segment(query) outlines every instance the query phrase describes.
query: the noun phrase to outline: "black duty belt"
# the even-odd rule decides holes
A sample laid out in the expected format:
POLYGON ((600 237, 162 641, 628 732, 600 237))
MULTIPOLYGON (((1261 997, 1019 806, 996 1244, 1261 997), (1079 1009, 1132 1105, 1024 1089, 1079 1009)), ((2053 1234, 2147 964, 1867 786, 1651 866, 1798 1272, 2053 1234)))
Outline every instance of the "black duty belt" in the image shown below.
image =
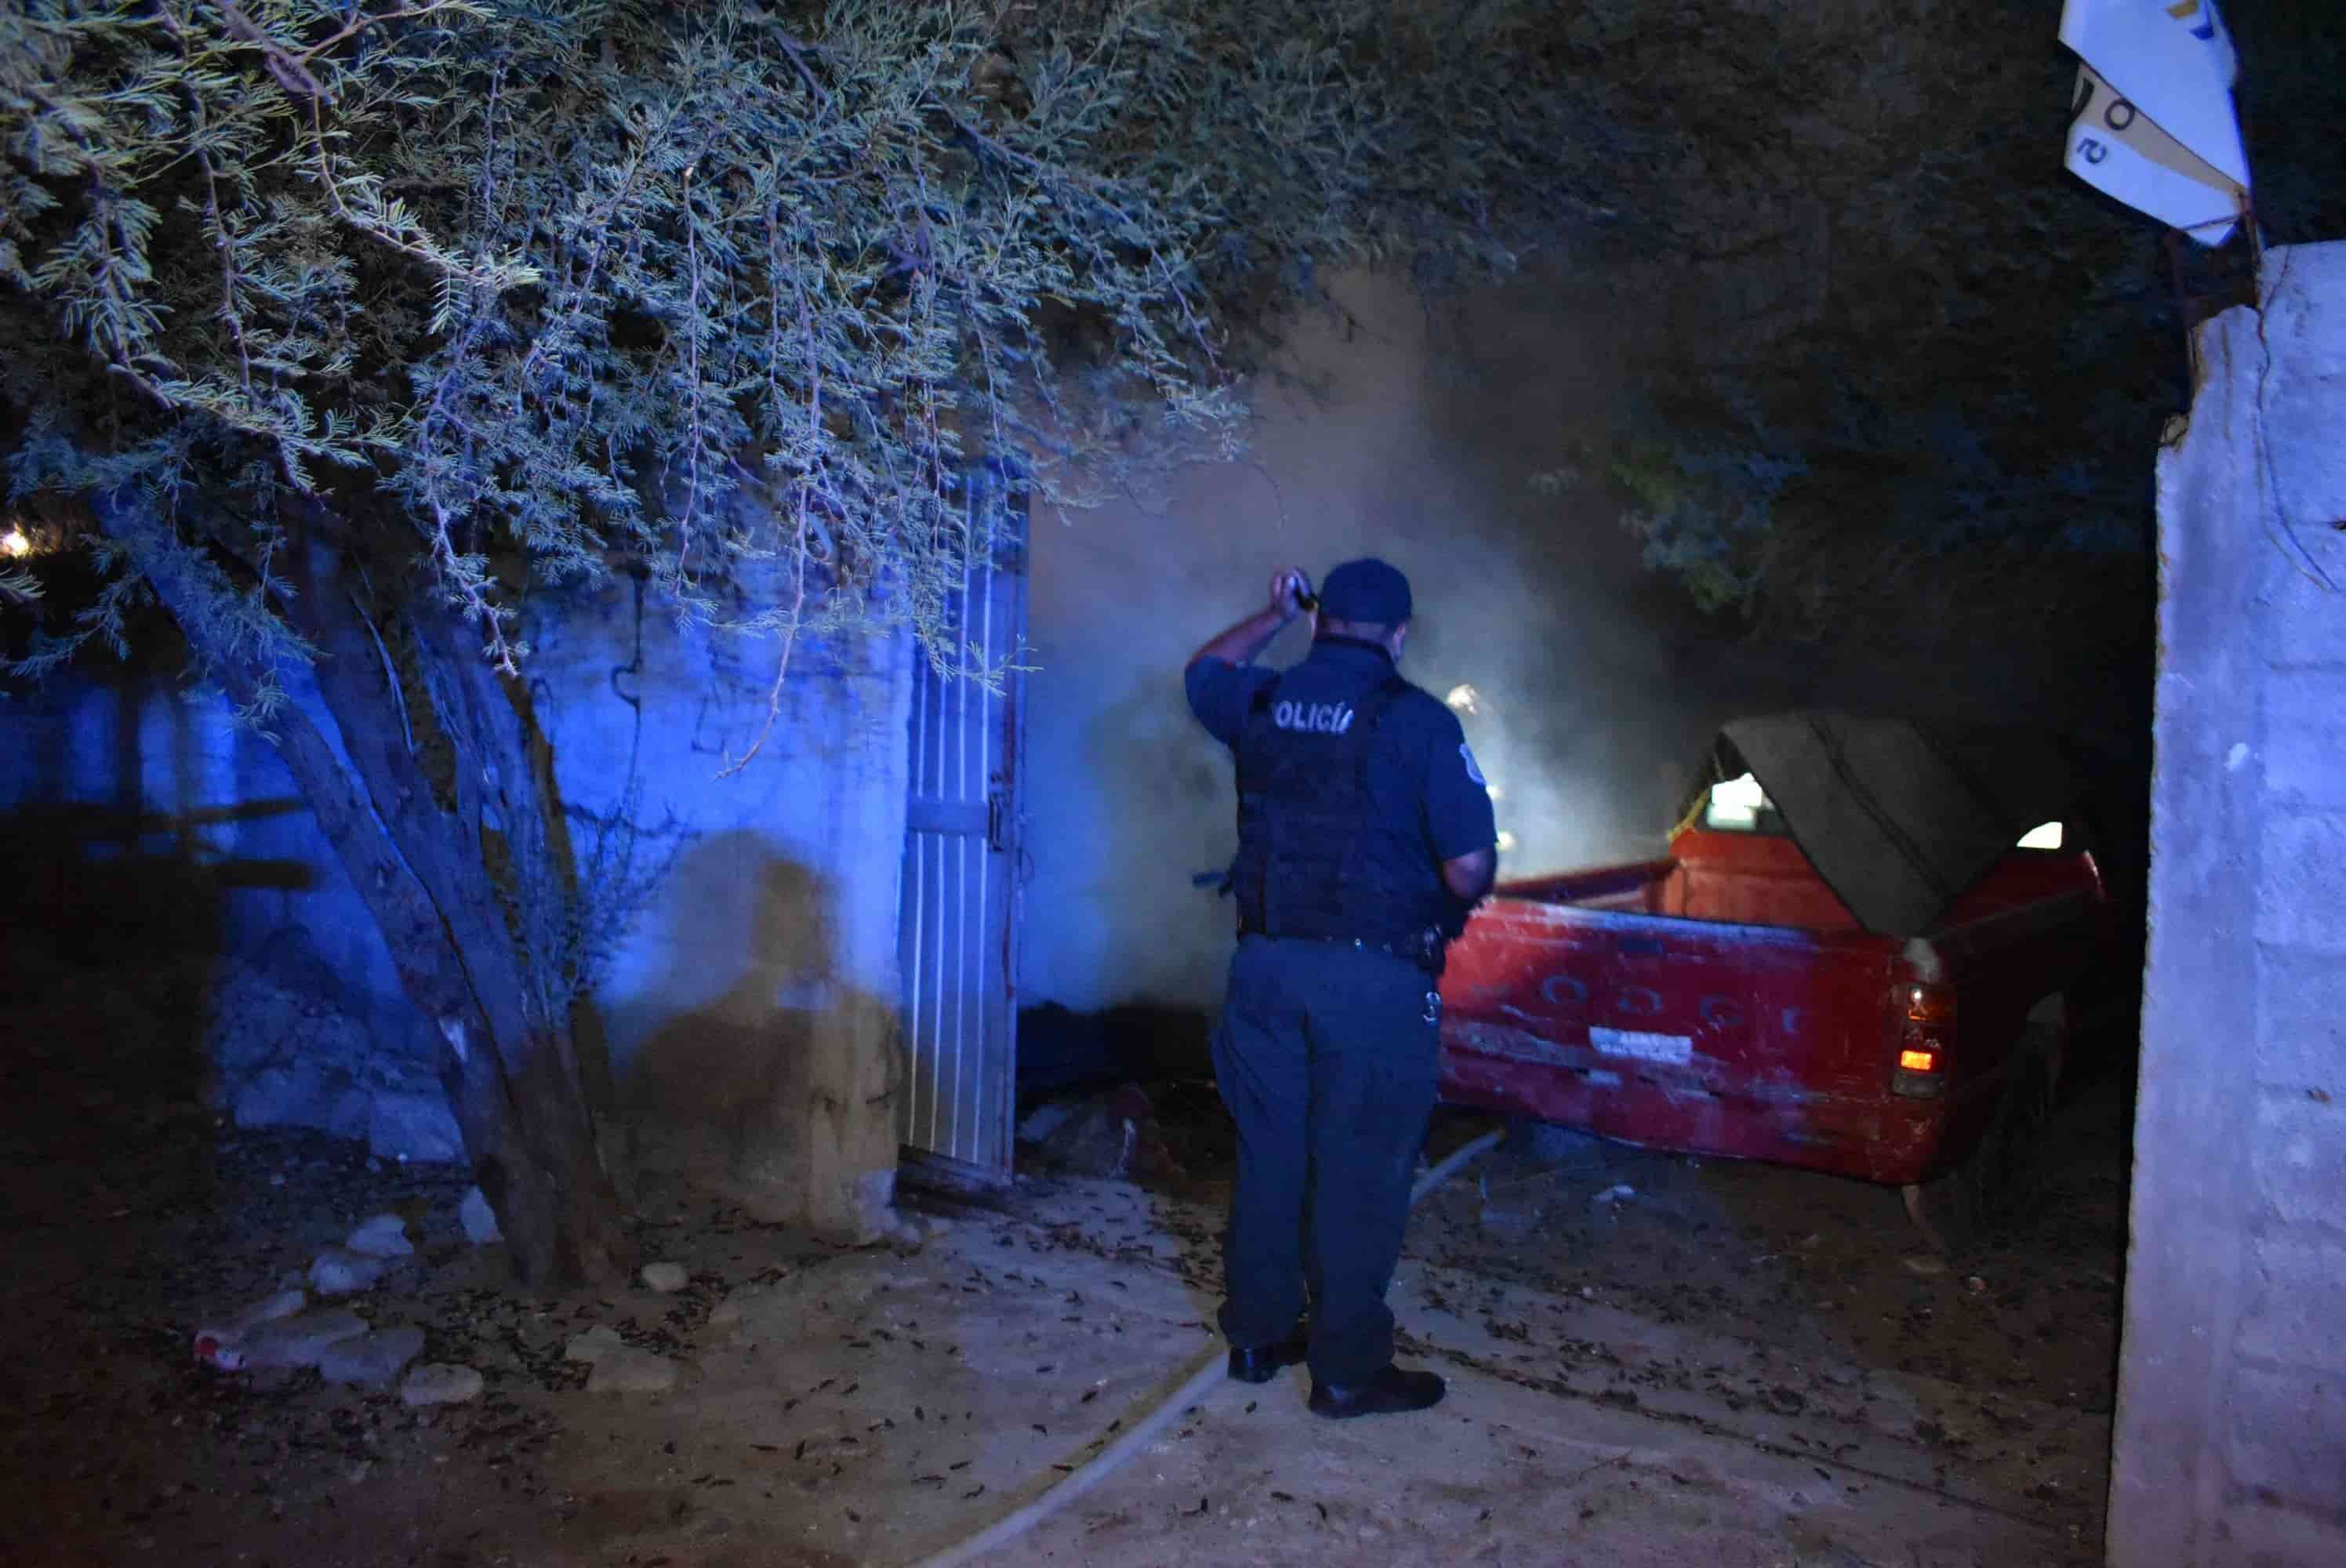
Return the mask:
POLYGON ((1239 936, 1263 936, 1277 940, 1312 941, 1359 951, 1380 952, 1402 959, 1430 974, 1440 976, 1445 966, 1446 941, 1439 931, 1431 928, 1410 936, 1388 939, 1331 937, 1271 932, 1242 921, 1239 926, 1239 936))

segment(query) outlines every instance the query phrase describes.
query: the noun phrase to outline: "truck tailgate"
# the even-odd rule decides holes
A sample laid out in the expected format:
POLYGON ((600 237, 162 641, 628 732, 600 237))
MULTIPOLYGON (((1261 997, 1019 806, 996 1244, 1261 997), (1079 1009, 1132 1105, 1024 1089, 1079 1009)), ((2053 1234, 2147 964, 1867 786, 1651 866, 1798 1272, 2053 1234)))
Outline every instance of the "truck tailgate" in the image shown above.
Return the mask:
POLYGON ((1583 1127, 1627 1142, 1817 1166, 1878 1179, 1899 1179, 1910 1111, 1886 1100, 1888 998, 1894 944, 1862 933, 1731 924, 1502 897, 1484 906, 1454 948, 1443 984, 1444 1097, 1583 1127))

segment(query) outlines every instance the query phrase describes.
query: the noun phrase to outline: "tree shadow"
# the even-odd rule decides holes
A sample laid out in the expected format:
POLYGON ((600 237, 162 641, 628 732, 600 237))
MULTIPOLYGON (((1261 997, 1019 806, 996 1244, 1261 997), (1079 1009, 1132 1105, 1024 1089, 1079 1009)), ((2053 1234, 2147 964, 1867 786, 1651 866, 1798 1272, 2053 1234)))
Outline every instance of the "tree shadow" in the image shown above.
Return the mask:
POLYGON ((302 810, 300 800, 271 797, 222 805, 188 804, 205 714, 134 673, 42 692, 13 709, 5 732, 7 807, 0 811, 0 1135, 11 1155, 0 1166, 0 1205, 15 1242, 36 1248, 75 1233, 78 1223, 210 1204, 218 1184, 216 1140, 207 1103, 217 1084, 205 1038, 214 993, 231 938, 230 901, 246 891, 304 892, 314 881, 306 862, 227 852, 242 824, 302 810), (182 809, 157 809, 174 795, 182 809))
MULTIPOLYGON (((369 1145, 376 1155, 437 1161, 461 1157, 457 1130, 430 1063, 435 1047, 400 988, 375 922, 274 750, 258 731, 239 728, 219 697, 188 686, 181 646, 168 636, 139 645, 127 665, 87 657, 40 687, 8 691, 0 732, 0 994, 13 1037, 69 1048, 76 1076, 106 1075, 135 1115, 158 1106, 181 1118, 221 1116, 241 1126, 303 1127, 369 1145), (54 1020, 28 1018, 28 994, 56 984, 54 1020), (93 1004, 109 1015, 101 1025, 87 1017, 93 1004)), ((128 1147, 161 1150, 126 1125, 128 1147)))

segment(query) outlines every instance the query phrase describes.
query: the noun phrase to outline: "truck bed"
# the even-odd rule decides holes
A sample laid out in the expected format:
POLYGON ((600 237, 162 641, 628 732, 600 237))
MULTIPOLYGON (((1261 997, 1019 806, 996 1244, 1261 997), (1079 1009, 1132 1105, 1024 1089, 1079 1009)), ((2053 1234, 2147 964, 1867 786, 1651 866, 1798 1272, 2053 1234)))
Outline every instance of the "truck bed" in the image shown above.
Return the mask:
POLYGON ((1590 1130, 1631 1144, 1807 1166, 1891 1184, 1920 1181, 1941 1157, 1949 1135, 1969 1136, 1994 1104, 2005 1050, 2078 940, 2078 907, 2094 878, 2085 856, 2015 855, 1965 896, 1930 937, 1905 942, 1864 932, 1788 838, 1695 831, 1679 835, 1669 858, 1506 883, 1474 916, 1443 982, 1444 1098, 1590 1130), (1943 1098, 1912 1099, 1892 1093, 1899 988, 1910 981, 1949 982, 1964 972, 1966 1040, 1943 1098))
MULTIPOLYGON (((1681 837, 1672 857, 1508 882, 1495 891, 1499 899, 1728 924, 1788 927, 1813 932, 1861 932, 1862 927, 1786 836, 1690 833, 1681 837)), ((1941 928, 1948 931, 2014 907, 2083 890, 2071 856, 2016 854, 1956 901, 1941 928)))

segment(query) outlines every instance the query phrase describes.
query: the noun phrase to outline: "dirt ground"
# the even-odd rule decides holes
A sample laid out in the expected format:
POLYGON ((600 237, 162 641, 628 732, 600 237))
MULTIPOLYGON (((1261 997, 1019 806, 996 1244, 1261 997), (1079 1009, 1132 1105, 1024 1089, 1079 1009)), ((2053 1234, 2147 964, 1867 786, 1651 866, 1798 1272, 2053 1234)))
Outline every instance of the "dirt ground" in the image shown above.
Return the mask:
MULTIPOLYGON (((688 1266, 688 1288, 531 1298, 506 1286, 502 1248, 469 1247, 455 1221, 461 1172, 382 1163, 319 1136, 219 1127, 185 1077, 51 1011, 0 1034, 8 1357, 0 1366, 0 1561, 15 1563, 767 1565, 904 1564, 983 1525, 1093 1452, 1209 1353, 1227 1136, 1200 1084, 1156 1090, 1185 1174, 1148 1184, 1035 1175, 992 1207, 933 1205, 951 1225, 916 1253, 833 1249, 679 1187, 643 1195, 644 1254, 688 1266), (424 1327, 427 1359, 480 1368, 488 1388, 474 1403, 416 1410, 295 1371, 219 1373, 193 1362, 189 1335, 203 1319, 262 1297, 362 1218, 388 1209, 409 1216, 419 1254, 354 1304, 372 1322, 424 1327), (597 1324, 680 1362, 679 1387, 664 1394, 589 1395, 565 1341, 597 1324)), ((1595 1145, 1489 1158, 1420 1208, 1394 1295, 1411 1354, 1452 1378, 1451 1400, 1424 1418, 1331 1424, 1306 1415, 1300 1370, 1260 1390, 1222 1383, 1124 1470, 989 1563, 1157 1564, 1359 1563, 1966 1568, 2095 1562, 2108 1431, 2128 1106, 2122 1083, 2106 1081, 2066 1108, 2039 1207, 1982 1254, 1943 1269, 1920 1254, 1892 1194, 1801 1174, 1595 1145)), ((1437 1127, 1437 1151, 1480 1126, 1460 1116, 1437 1127)))

